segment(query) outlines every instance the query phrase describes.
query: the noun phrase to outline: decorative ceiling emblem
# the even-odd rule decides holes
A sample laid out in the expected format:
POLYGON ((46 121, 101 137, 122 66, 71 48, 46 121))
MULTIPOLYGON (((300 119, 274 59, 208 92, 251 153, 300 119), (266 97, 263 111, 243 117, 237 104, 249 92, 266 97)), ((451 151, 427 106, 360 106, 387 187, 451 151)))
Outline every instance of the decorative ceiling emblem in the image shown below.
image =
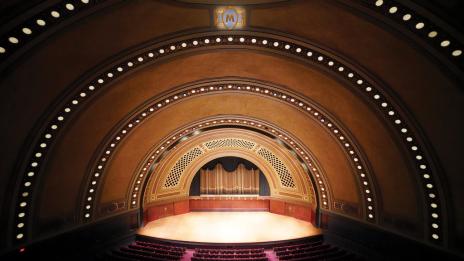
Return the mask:
POLYGON ((240 29, 244 27, 245 23, 246 14, 245 9, 241 7, 231 6, 227 6, 223 7, 216 7, 214 14, 214 20, 215 26, 219 29, 225 29, 229 30, 236 29, 240 29))

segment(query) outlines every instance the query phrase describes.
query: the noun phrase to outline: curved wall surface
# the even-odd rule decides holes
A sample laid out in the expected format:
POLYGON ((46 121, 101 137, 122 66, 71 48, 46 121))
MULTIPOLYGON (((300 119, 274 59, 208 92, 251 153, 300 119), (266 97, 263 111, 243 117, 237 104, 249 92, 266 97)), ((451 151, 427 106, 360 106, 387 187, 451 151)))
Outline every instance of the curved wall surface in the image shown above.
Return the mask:
MULTIPOLYGON (((145 195, 159 190, 164 183, 160 181, 187 152, 196 146, 205 154, 205 162, 215 157, 245 155, 267 169, 271 195, 281 193, 283 200, 307 202, 316 209, 318 225, 330 229, 331 222, 339 217, 369 228, 443 250, 460 253, 464 236, 461 149, 464 144, 462 115, 464 111, 462 34, 416 3, 389 1, 242 1, 246 14, 246 26, 237 30, 218 30, 213 23, 214 6, 206 1, 76 1, 62 2, 49 1, 39 4, 5 24, 0 31, 0 115, 2 119, 0 141, 5 149, 0 158, 0 231, 0 247, 6 251, 94 225, 125 214, 143 212, 145 195), (228 147, 217 151, 207 151, 205 140, 189 143, 214 133, 255 142, 268 150, 267 159, 259 154, 259 148, 228 147), (292 176, 295 187, 293 193, 277 185, 292 176)), ((184 200, 189 183, 170 196, 171 201, 184 200)))

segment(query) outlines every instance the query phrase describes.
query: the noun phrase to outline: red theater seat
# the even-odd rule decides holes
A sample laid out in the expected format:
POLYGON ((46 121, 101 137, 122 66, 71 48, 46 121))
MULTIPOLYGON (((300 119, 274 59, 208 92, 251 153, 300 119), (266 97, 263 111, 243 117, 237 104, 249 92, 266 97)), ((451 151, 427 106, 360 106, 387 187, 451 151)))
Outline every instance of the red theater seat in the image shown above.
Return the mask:
POLYGON ((206 249, 198 248, 193 255, 192 260, 203 261, 259 261, 263 261, 267 260, 267 258, 263 248, 251 249, 244 249, 240 248, 234 249, 206 249))
MULTIPOLYGON (((214 248, 210 247, 194 249, 191 259, 193 261, 268 261, 268 255, 273 255, 272 250, 274 250, 276 257, 280 260, 290 261, 317 260, 337 261, 344 260, 362 260, 360 257, 332 245, 323 243, 322 237, 316 237, 307 240, 274 245, 270 246, 271 251, 265 252, 263 248, 246 248, 240 247, 214 248)), ((186 248, 174 245, 171 243, 164 244, 160 242, 149 242, 138 240, 133 243, 120 247, 107 254, 107 260, 115 260, 128 261, 132 260, 155 261, 181 260, 185 253, 186 248)))

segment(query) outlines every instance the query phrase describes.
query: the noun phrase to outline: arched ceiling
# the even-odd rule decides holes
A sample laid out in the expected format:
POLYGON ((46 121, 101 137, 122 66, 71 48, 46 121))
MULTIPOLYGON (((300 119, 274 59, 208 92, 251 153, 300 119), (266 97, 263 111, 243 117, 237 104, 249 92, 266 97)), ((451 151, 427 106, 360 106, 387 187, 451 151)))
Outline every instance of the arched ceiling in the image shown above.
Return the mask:
MULTIPOLYGON (((142 125, 146 122, 151 120, 151 115, 164 108, 174 106, 178 103, 186 99, 191 99, 197 96, 207 96, 209 104, 212 98, 217 99, 217 102, 223 102, 222 98, 215 96, 222 93, 230 95, 244 93, 238 96, 238 107, 248 99, 247 94, 256 95, 265 98, 266 96, 271 98, 279 103, 285 101, 298 110, 312 118, 326 133, 333 134, 332 138, 344 152, 346 160, 351 163, 353 172, 356 173, 354 177, 361 186, 358 193, 364 194, 365 208, 370 220, 374 220, 375 202, 369 194, 374 191, 372 184, 371 170, 365 165, 367 161, 364 156, 364 152, 359 151, 359 146, 349 135, 347 129, 332 119, 332 117, 322 110, 319 106, 300 97, 294 96, 290 93, 282 93, 284 90, 264 84, 243 80, 225 79, 224 78, 214 81, 209 81, 176 90, 166 96, 157 98, 148 104, 138 112, 134 113, 133 118, 112 133, 104 148, 99 149, 99 157, 92 169, 97 175, 92 181, 92 184, 98 181, 100 174, 105 171, 105 162, 113 151, 118 149, 118 144, 124 141, 124 137, 130 133, 135 126, 142 125)), ((276 113, 276 109, 268 109, 261 107, 265 104, 264 101, 259 103, 257 110, 270 111, 276 113)), ((201 117, 201 109, 198 107, 196 116, 191 115, 187 113, 186 117, 201 117)), ((240 111, 240 114, 250 114, 245 112, 250 108, 245 108, 240 111)), ((277 135, 276 130, 272 130, 271 135, 277 135)), ((340 182, 339 185, 346 186, 347 182, 340 182)), ((210 111, 214 109, 209 106, 205 109, 210 111)), ((177 139, 182 139, 181 135, 177 135, 177 139)), ((170 142, 162 146, 167 148, 170 142)), ((323 206, 327 205, 327 202, 322 202, 323 206)), ((227 115, 227 112, 217 113, 227 115)), ((311 160, 307 163, 310 167, 311 160)), ((237 124, 237 122, 227 124, 237 124)), ((127 166, 127 161, 123 164, 127 166)), ((298 147, 296 151, 301 150, 298 147)))
MULTIPOLYGON (((242 157, 252 162, 262 170, 269 183, 271 196, 285 199, 291 201, 297 201, 310 204, 313 209, 316 205, 315 194, 309 176, 298 159, 285 148, 273 140, 266 136, 250 130, 226 127, 221 129, 196 131, 195 135, 191 136, 185 141, 174 147, 158 165, 153 167, 150 179, 147 184, 143 201, 145 206, 160 200, 167 200, 171 198, 185 199, 188 195, 192 179, 199 170, 210 161, 218 158, 231 156, 242 157)), ((134 199, 134 194, 129 196, 134 199)), ((133 208, 134 204, 129 203, 133 208)))
MULTIPOLYGON (((250 125, 251 121, 265 123, 278 133, 298 143, 298 148, 311 156, 307 163, 315 164, 331 198, 327 210, 421 241, 444 246, 453 245, 464 232, 458 221, 464 214, 458 209, 462 167, 456 152, 464 143, 461 133, 464 126, 458 119, 463 109, 463 94, 458 82, 463 79, 460 35, 446 34, 452 29, 440 27, 423 18, 425 13, 413 13, 410 5, 373 1, 358 4, 345 1, 292 1, 249 8, 250 24, 242 31, 217 31, 210 22, 210 6, 148 1, 110 1, 103 3, 81 1, 60 5, 41 5, 25 24, 8 25, 8 34, 0 42, 1 85, 4 91, 0 112, 6 123, 0 138, 10 152, 1 158, 1 175, 3 209, 12 209, 2 220, 6 245, 10 246, 40 238, 81 225, 85 220, 85 200, 91 197, 91 222, 119 213, 100 213, 98 209, 112 203, 127 202, 126 210, 130 209, 130 196, 143 164, 147 164, 155 148, 159 148, 182 129, 221 119, 238 119, 231 127, 250 125), (335 203, 358 210, 350 213, 334 207, 335 203), (439 36, 430 37, 426 30, 435 30, 439 36), (411 11, 411 18, 403 18, 411 11)), ((316 173, 309 168, 312 180, 318 183, 316 173)), ((324 195, 316 184, 318 196, 324 195)))

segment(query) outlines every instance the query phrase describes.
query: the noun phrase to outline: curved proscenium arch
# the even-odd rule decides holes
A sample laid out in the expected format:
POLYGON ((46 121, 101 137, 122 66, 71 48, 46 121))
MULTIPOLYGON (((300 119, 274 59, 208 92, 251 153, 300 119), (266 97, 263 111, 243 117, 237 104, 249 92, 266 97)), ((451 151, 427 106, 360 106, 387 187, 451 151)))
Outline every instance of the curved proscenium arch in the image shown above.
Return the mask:
MULTIPOLYGON (((183 136, 183 141, 165 151, 163 159, 156 158, 157 163, 152 164, 152 168, 145 178, 147 184, 144 189, 136 190, 140 186, 136 186, 133 191, 143 193, 143 208, 148 204, 155 203, 160 200, 176 200, 185 199, 188 195, 191 182, 194 176, 205 163, 218 158, 230 156, 241 157, 250 161, 261 169, 269 182, 271 193, 271 197, 300 202, 315 207, 315 190, 309 176, 315 177, 314 172, 310 173, 303 166, 304 162, 273 137, 268 136, 254 130, 223 125, 218 128, 197 129, 197 134, 189 137, 183 136)), ((138 193, 129 195, 129 199, 137 200, 138 193)), ((158 155, 154 150, 148 155, 158 155)), ((140 176, 137 171, 133 177, 140 176)))
MULTIPOLYGON (((425 207, 428 213, 426 217, 431 229, 426 228, 432 241, 441 242, 443 219, 445 209, 442 205, 441 188, 436 173, 436 167, 432 165, 431 152, 425 151, 426 143, 414 128, 401 104, 393 99, 387 92, 361 69, 328 52, 310 44, 281 35, 265 33, 244 31, 236 32, 215 32, 188 35, 160 43, 154 43, 147 47, 134 51, 129 55, 104 67, 87 80, 64 100, 41 129, 33 146, 29 150, 27 160, 22 166, 22 175, 14 207, 16 211, 14 218, 16 224, 22 223, 21 227, 15 227, 15 239, 19 242, 26 240, 27 223, 33 202, 31 197, 24 197, 25 193, 32 194, 42 166, 45 162, 47 152, 60 131, 75 111, 102 89, 122 76, 136 71, 144 66, 160 61, 175 55, 218 48, 253 49, 280 54, 320 67, 346 82, 346 86, 352 88, 372 106, 384 119, 401 139, 403 145, 408 151, 411 161, 415 163, 415 169, 423 187, 425 207)), ((345 138, 349 136, 347 131, 342 132, 334 126, 334 122, 328 120, 322 116, 320 111, 306 111, 311 117, 315 117, 336 136, 345 138)), ((280 99, 302 110, 308 107, 301 97, 291 98, 286 94, 277 90, 271 93, 273 98, 280 99)), ((124 127, 129 129, 139 121, 168 103, 162 101, 138 115, 136 120, 124 127)), ((252 90, 240 89, 240 91, 250 92, 271 97, 260 86, 252 90)), ((211 90, 204 88, 204 92, 226 91, 229 86, 216 86, 211 90)), ((189 96, 201 92, 201 88, 178 94, 189 96)), ((170 102, 183 99, 175 94, 170 98, 170 102)), ((372 179, 366 173, 364 177, 370 186, 372 179)), ((365 169, 359 161, 355 166, 361 170, 365 169)), ((231 85, 231 88, 236 91, 242 86, 231 85)), ((354 146, 354 143, 347 142, 342 146, 354 146)), ((365 203, 369 197, 365 196, 365 203)), ((369 191, 375 191, 372 187, 369 191)), ((372 212, 367 209, 366 213, 372 212)), ((126 134, 122 133, 120 138, 126 134)))
MULTIPOLYGON (((283 149, 288 150, 299 163, 302 164, 310 188, 318 191, 313 191, 315 203, 315 207, 329 208, 331 205, 331 189, 326 179, 326 175, 320 164, 310 150, 300 141, 284 130, 268 122, 254 118, 237 115, 223 115, 210 117, 191 123, 176 130, 166 137, 149 151, 139 165, 138 170, 133 176, 132 185, 127 200, 127 204, 132 208, 136 208, 142 206, 144 197, 140 195, 146 190, 148 181, 154 170, 154 166, 164 159, 171 150, 191 138, 206 131, 227 128, 246 130, 252 131, 267 136, 282 146, 283 149)), ((261 165, 252 158, 246 158, 256 165, 261 165)))
MULTIPOLYGON (((359 185, 358 192, 362 199, 364 219, 369 222, 376 222, 377 201, 379 197, 376 194, 375 183, 368 162, 356 141, 350 134, 348 130, 332 116, 317 104, 309 99, 290 92, 281 86, 251 80, 232 78, 219 79, 193 83, 173 88, 170 93, 154 98, 146 103, 143 107, 127 116, 125 121, 118 124, 119 128, 114 128, 112 133, 108 134, 103 146, 96 152, 95 161, 90 169, 88 184, 84 191, 83 206, 83 221, 92 221, 92 212, 95 208, 95 197, 106 168, 119 144, 138 126, 142 125, 145 120, 158 111, 192 97, 206 95, 226 93, 230 92, 257 95, 282 102, 298 110, 314 120, 332 136, 334 141, 341 147, 352 166, 352 172, 359 185)), ((183 138, 182 133, 194 132, 206 125, 200 124, 181 131, 158 146, 155 155, 162 154, 173 143, 183 138)), ((326 178, 314 176, 321 196, 321 208, 328 208, 329 203, 323 192, 327 189, 326 178)), ((282 135, 278 130, 261 123, 254 123, 249 119, 247 125, 265 129, 273 135, 282 135)), ((243 120, 235 119, 229 119, 234 122, 206 122, 210 125, 219 125, 239 123, 243 124, 243 120)), ((302 150, 302 146, 300 145, 294 148, 295 152, 302 156, 309 154, 302 150)), ((145 166, 137 177, 144 177, 150 166, 145 166)), ((135 205, 133 200, 139 197, 139 193, 132 193, 131 206, 135 205)), ((315 170, 309 157, 305 158, 309 168, 315 170)), ((289 140, 290 147, 296 145, 295 141, 289 140)))

